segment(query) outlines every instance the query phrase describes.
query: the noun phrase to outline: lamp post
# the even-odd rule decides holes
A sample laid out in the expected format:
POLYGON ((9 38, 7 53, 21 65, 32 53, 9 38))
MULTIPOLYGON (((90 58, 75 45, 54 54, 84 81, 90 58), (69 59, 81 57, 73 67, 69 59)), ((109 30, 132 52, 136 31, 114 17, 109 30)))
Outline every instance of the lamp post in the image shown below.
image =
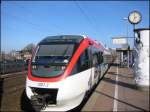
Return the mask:
MULTIPOLYGON (((124 17, 123 20, 127 21, 126 31, 126 35, 128 38, 128 18, 126 17, 124 17)), ((127 42, 128 42, 128 41, 127 40, 127 42)))
MULTIPOLYGON (((126 36, 127 42, 127 46, 129 49, 130 44, 129 46, 128 39, 128 19, 129 18, 125 17, 122 19, 125 20, 127 25, 126 28, 126 36)), ((128 63, 127 61, 127 65, 129 68, 129 50, 128 48, 127 50, 127 59, 128 63)))
MULTIPOLYGON (((128 15, 128 21, 133 25, 133 29, 134 31, 133 31, 133 34, 134 34, 134 47, 133 48, 134 48, 134 50, 136 50, 136 43, 135 43, 135 28, 137 24, 140 23, 142 19, 142 16, 140 12, 135 10, 129 13, 129 15, 128 15)), ((135 55, 135 54, 134 54, 135 55)), ((134 61, 135 61, 135 60, 134 61)), ((135 62, 134 62, 135 63, 135 62)))

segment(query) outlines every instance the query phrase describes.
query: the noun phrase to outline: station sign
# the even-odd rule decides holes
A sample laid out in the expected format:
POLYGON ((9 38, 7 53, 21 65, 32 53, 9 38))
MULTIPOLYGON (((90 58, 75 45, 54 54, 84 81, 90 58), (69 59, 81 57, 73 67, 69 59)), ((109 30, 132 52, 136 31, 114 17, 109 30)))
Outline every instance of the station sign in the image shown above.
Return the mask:
POLYGON ((127 44, 127 39, 123 37, 118 37, 120 38, 112 38, 113 45, 114 44, 127 44))

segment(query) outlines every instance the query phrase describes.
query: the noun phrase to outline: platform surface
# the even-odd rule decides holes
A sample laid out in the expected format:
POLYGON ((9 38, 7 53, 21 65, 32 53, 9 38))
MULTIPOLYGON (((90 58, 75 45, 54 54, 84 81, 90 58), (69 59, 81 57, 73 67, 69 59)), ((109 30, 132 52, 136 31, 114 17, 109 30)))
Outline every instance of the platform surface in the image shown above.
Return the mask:
POLYGON ((91 96, 82 109, 82 111, 149 111, 149 91, 142 91, 137 89, 135 85, 134 76, 132 69, 128 68, 121 68, 117 66, 111 66, 110 68, 98 85, 91 96))

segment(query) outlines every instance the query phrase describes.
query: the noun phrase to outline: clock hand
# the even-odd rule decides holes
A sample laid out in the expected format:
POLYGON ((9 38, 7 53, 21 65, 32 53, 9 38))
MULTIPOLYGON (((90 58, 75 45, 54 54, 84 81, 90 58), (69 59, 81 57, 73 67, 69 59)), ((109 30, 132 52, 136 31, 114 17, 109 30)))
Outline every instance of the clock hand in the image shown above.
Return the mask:
POLYGON ((135 21, 137 19, 137 15, 136 17, 135 15, 133 21, 135 21))

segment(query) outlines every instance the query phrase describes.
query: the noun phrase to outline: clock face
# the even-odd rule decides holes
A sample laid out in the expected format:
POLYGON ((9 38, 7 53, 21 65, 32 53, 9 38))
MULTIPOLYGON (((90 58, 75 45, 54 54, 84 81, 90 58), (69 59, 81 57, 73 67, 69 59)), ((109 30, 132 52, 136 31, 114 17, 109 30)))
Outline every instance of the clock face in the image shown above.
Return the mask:
POLYGON ((129 15, 128 19, 131 24, 138 24, 141 20, 141 14, 139 12, 135 11, 133 13, 132 11, 129 15))

